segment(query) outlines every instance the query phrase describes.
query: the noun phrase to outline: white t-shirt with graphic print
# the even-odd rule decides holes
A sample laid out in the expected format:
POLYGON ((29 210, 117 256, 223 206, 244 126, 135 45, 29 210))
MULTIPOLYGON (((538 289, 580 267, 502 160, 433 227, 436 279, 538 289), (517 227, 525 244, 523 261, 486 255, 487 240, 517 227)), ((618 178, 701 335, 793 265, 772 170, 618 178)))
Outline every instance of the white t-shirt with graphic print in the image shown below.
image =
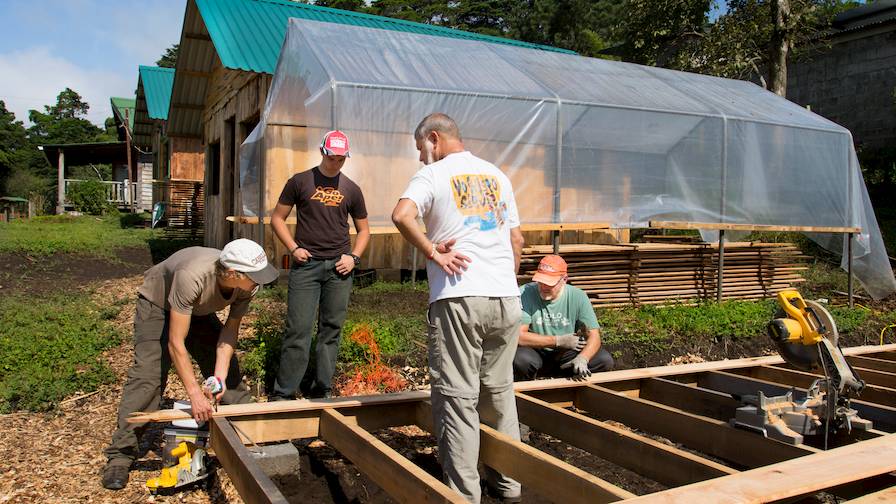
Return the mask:
POLYGON ((424 166, 415 174, 401 198, 413 201, 426 226, 428 237, 434 242, 442 242, 451 239, 457 240, 454 249, 471 258, 468 268, 459 275, 448 275, 433 261, 426 262, 430 291, 430 303, 442 299, 471 296, 500 297, 519 296, 509 230, 520 225, 516 204, 510 180, 494 165, 465 151, 448 155, 440 161, 424 166))

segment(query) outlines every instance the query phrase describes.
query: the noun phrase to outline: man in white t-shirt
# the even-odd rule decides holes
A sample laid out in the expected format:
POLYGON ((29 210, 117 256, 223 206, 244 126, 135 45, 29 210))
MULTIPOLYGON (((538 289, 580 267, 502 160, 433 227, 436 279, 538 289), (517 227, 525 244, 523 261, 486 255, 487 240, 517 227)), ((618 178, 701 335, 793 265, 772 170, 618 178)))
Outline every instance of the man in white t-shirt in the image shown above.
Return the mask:
MULTIPOLYGON (((393 212, 392 219, 404 237, 426 256, 430 293, 428 346, 433 420, 445 482, 474 504, 480 501, 481 489, 477 467, 479 451, 479 423, 484 423, 517 440, 520 434, 513 388, 512 364, 518 338, 521 312, 516 277, 523 241, 511 182, 498 168, 465 150, 456 123, 445 114, 433 113, 422 120, 414 134, 421 161, 426 165, 415 174, 393 212), (424 220, 428 235, 424 235, 415 222, 418 215, 424 220)), ((520 502, 520 484, 487 467, 486 489, 505 502, 520 502)))

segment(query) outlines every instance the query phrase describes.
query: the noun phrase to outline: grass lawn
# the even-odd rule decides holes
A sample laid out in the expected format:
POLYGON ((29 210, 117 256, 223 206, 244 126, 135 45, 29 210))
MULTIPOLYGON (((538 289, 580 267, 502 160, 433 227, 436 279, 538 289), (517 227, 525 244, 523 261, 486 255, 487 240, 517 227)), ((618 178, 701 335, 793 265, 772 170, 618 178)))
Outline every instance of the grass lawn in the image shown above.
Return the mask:
POLYGON ((119 344, 121 337, 110 322, 120 311, 120 306, 98 306, 86 295, 73 296, 68 293, 39 298, 14 295, 0 298, 0 414, 20 409, 38 411, 51 409, 60 401, 73 394, 94 391, 98 386, 113 381, 114 375, 101 357, 102 352, 119 344))
POLYGON ((159 231, 146 228, 132 228, 135 216, 126 214, 97 217, 93 216, 82 216, 74 217, 67 215, 35 217, 29 220, 23 219, 0 224, 0 253, 24 253, 43 256, 59 253, 80 253, 103 257, 113 256, 116 248, 146 246, 149 241, 159 236, 159 231))

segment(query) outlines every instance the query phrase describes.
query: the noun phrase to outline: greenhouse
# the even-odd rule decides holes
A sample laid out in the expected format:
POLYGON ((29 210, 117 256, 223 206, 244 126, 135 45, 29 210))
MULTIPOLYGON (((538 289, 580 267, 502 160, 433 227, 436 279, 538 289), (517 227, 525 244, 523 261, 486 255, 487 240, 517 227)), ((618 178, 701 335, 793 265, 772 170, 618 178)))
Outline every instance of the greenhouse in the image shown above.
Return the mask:
MULTIPOLYGON (((523 223, 574 223, 605 222, 620 228, 646 227, 653 220, 811 227, 861 227, 853 242, 853 272, 869 294, 878 299, 896 290, 894 278, 848 130, 752 83, 509 45, 291 18, 261 122, 243 145, 240 164, 242 215, 268 217, 287 178, 318 163, 317 145, 325 131, 339 128, 349 135, 353 154, 344 171, 364 190, 371 226, 391 226, 390 213, 411 176, 421 167, 412 134, 420 119, 434 111, 446 112, 458 122, 467 150, 500 166, 513 183, 523 223)), ((847 241, 841 233, 812 233, 810 237, 829 250, 846 255, 847 241)))

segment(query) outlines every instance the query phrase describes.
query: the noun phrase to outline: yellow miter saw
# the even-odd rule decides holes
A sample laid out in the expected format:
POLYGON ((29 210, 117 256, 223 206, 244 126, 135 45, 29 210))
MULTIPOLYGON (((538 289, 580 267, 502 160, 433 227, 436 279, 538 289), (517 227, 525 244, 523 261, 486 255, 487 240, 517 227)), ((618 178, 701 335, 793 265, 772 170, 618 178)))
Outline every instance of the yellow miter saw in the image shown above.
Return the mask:
POLYGON ((805 371, 821 371, 825 377, 814 381, 802 399, 794 400, 794 389, 782 396, 765 396, 761 390, 757 396, 744 396, 740 398, 744 405, 736 410, 736 417, 730 421, 734 426, 757 431, 770 438, 792 444, 801 444, 805 436, 832 433, 843 430, 867 430, 872 428, 872 423, 859 417, 856 411, 850 407, 850 399, 860 394, 865 385, 846 360, 838 344, 839 335, 833 317, 820 303, 804 300, 797 290, 779 291, 777 298, 781 308, 768 326, 768 333, 784 360, 796 368, 805 371))

